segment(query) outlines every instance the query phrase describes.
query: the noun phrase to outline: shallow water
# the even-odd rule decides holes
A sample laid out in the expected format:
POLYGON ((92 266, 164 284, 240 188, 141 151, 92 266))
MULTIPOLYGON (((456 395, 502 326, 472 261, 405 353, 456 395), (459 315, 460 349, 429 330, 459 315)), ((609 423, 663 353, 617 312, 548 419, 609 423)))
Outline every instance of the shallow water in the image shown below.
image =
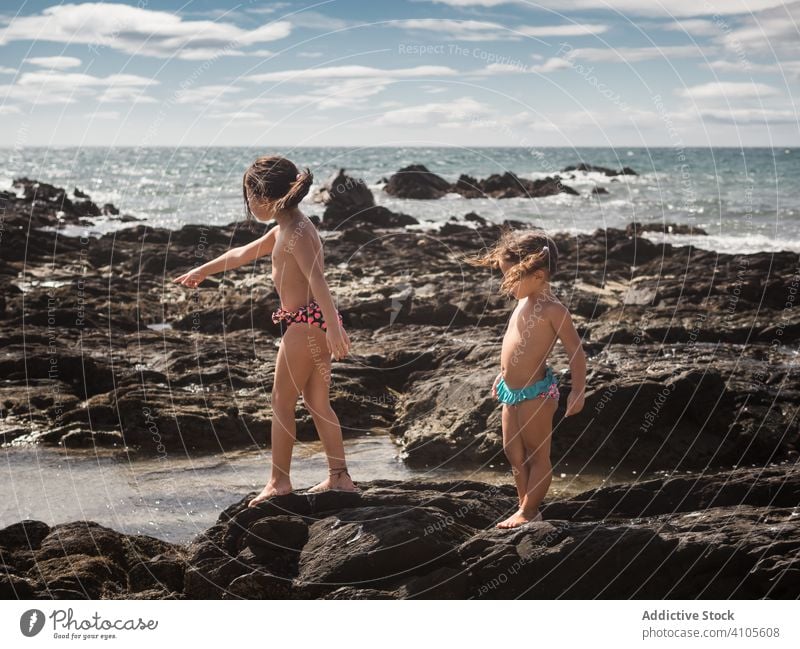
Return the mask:
MULTIPOLYGON (((0 528, 25 519, 41 520, 50 525, 78 520, 90 520, 124 533, 149 535, 176 543, 185 543, 214 523, 221 511, 251 492, 261 490, 268 475, 269 450, 248 450, 190 458, 169 454, 163 459, 134 459, 124 453, 105 450, 76 452, 42 447, 6 447, 3 481, 6 486, 0 514, 0 528)), ((411 470, 399 460, 397 447, 387 435, 373 435, 345 441, 350 471, 357 482, 379 479, 476 480, 493 484, 512 484, 511 472, 498 467, 489 467, 479 470, 449 469, 411 470)), ((568 497, 595 487, 636 479, 636 475, 556 466, 548 499, 568 497)), ((292 468, 294 489, 303 490, 320 481, 326 474, 325 458, 320 442, 297 442, 292 468)))

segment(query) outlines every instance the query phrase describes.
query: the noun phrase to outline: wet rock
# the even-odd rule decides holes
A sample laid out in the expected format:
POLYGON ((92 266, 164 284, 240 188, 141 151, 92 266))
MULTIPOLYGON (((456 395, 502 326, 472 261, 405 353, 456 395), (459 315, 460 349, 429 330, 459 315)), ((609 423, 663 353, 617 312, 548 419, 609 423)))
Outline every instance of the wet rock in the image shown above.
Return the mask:
POLYGON ((440 198, 450 191, 450 183, 439 176, 431 172, 423 165, 410 165, 399 170, 389 178, 384 190, 388 195, 406 199, 435 199, 440 198))
POLYGON ((651 599, 797 598, 800 567, 800 522, 795 511, 800 504, 800 472, 793 463, 759 468, 743 468, 699 475, 675 475, 590 490, 568 499, 546 498, 542 508, 544 520, 509 530, 499 530, 493 525, 518 507, 513 485, 494 486, 470 481, 435 482, 378 480, 361 484, 362 493, 292 494, 274 497, 253 508, 246 507, 252 493, 228 506, 215 524, 186 546, 175 546, 148 537, 126 536, 92 523, 71 523, 53 527, 33 557, 27 557, 17 542, 20 528, 0 530, 0 539, 13 541, 15 550, 0 545, 6 570, 0 592, 33 598, 244 599, 403 599, 618 598, 651 599))
POLYGON ((610 169, 610 168, 583 163, 576 165, 568 166, 562 169, 562 173, 565 173, 577 171, 602 173, 607 176, 632 175, 638 175, 634 170, 629 167, 623 167, 619 170, 610 169))
MULTIPOLYGON (((345 169, 341 170, 321 188, 314 197, 316 201, 324 203, 326 207, 323 217, 323 226, 328 229, 343 229, 349 231, 360 226, 385 228, 390 227, 402 227, 419 223, 416 219, 408 215, 393 212, 382 206, 376 206, 372 192, 361 179, 355 179, 345 174, 345 169)), ((352 233, 348 232, 348 240, 357 241, 352 233)))
POLYGON ((679 234, 686 235, 690 234, 699 235, 707 235, 707 232, 702 228, 690 225, 684 224, 657 222, 658 223, 648 223, 632 222, 626 226, 626 232, 630 237, 637 236, 637 233, 648 232, 655 232, 669 234, 679 234))
POLYGON ((479 180, 462 175, 453 187, 453 191, 460 194, 466 198, 490 197, 499 199, 516 197, 531 198, 543 197, 563 193, 578 195, 577 191, 570 187, 563 184, 558 176, 532 180, 522 178, 511 172, 506 172, 502 174, 494 174, 485 179, 479 180))

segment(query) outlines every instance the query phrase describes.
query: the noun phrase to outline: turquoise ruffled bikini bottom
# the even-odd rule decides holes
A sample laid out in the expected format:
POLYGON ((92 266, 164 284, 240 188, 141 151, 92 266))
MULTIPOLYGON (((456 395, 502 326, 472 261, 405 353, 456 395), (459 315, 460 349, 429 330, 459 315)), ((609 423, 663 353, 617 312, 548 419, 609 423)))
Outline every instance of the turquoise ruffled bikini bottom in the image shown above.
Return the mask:
POLYGON ((544 378, 534 383, 519 389, 510 389, 501 377, 496 389, 499 401, 504 404, 513 405, 525 400, 532 399, 537 397, 559 399, 558 383, 551 367, 547 366, 544 378))

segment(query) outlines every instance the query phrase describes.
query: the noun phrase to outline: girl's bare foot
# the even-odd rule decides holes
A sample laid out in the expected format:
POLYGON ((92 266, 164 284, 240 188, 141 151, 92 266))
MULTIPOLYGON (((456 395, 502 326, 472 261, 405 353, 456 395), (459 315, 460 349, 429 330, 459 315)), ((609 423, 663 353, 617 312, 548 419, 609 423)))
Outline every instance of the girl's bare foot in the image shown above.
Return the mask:
POLYGON ((520 509, 514 514, 500 523, 496 524, 496 528, 507 529, 517 527, 529 522, 542 520, 541 512, 537 510, 536 514, 533 516, 528 516, 520 509))
POLYGON ((330 469, 328 478, 315 486, 308 489, 306 493, 319 493, 332 490, 360 493, 360 491, 353 482, 348 472, 346 466, 338 469, 330 469))
POLYGON ((253 507, 267 499, 273 496, 280 495, 285 495, 292 492, 292 486, 289 480, 280 482, 270 480, 259 494, 248 503, 248 507, 253 507))

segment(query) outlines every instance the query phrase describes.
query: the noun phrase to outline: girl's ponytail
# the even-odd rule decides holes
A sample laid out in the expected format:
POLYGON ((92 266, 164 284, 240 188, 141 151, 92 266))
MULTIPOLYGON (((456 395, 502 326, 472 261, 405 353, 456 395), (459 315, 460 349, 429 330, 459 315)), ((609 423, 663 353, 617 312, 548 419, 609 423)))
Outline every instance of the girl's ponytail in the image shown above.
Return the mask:
POLYGON ((287 193, 276 201, 276 205, 277 209, 290 209, 299 204, 308 193, 313 182, 313 174, 307 167, 305 170, 298 173, 293 183, 291 184, 287 193))

